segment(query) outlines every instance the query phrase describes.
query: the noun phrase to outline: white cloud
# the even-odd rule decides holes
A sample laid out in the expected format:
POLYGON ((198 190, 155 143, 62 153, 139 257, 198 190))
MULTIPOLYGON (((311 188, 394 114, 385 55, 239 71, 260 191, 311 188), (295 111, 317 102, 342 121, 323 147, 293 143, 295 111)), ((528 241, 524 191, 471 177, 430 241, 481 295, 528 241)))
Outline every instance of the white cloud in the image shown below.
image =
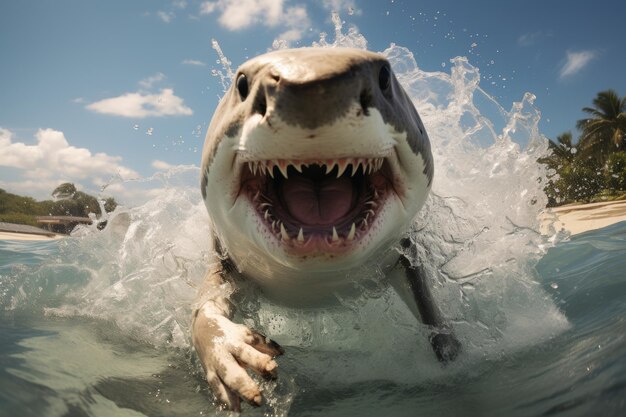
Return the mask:
POLYGON ((187 6, 187 1, 185 0, 176 0, 172 2, 173 7, 181 9, 185 9, 187 6))
POLYGON ((301 39, 304 32, 309 28, 310 24, 306 8, 302 6, 285 7, 284 0, 216 0, 203 2, 200 7, 200 14, 205 15, 215 13, 220 13, 218 20, 221 25, 232 31, 245 29, 253 25, 260 24, 267 27, 283 27, 287 30, 278 38, 287 41, 296 41, 301 39))
POLYGON ((200 9, 200 14, 210 14, 217 11, 221 13, 219 21, 223 26, 231 30, 243 29, 257 23, 263 23, 264 25, 272 27, 277 25, 283 12, 283 0, 218 0, 216 1, 206 1, 201 4, 200 9))
POLYGON ((167 171, 175 167, 175 165, 170 164, 164 161, 158 160, 154 160, 151 165, 154 168, 158 170, 167 171))
POLYGON ((537 32, 526 33, 522 35, 518 38, 518 45, 525 47, 528 47, 533 45, 536 43, 543 37, 543 33, 541 31, 537 31, 537 32))
MULTIPOLYGON (((52 191, 58 186, 63 183, 72 181, 64 179, 57 180, 45 179, 41 180, 37 179, 38 180, 30 180, 8 181, 0 180, 0 188, 4 189, 7 191, 15 194, 29 196, 38 199, 50 199, 52 191)), ((76 188, 80 188, 78 184, 76 188)))
POLYGON ((598 56, 598 52, 593 50, 584 50, 586 51, 574 52, 566 51, 566 61, 560 71, 560 75, 559 75, 561 79, 566 78, 575 74, 582 70, 586 66, 588 65, 590 61, 594 59, 598 56))
POLYGON ((173 12, 157 11, 157 15, 162 21, 166 23, 170 23, 171 21, 175 16, 175 15, 173 12))
POLYGON ((188 59, 186 59, 182 61, 183 66, 184 65, 202 66, 206 66, 206 63, 203 62, 198 60, 188 59))
POLYGON ((131 118, 160 117, 166 116, 189 115, 193 114, 192 108, 186 107, 182 98, 176 96, 172 88, 164 88, 158 94, 142 93, 144 92, 127 93, 120 96, 101 100, 87 105, 86 108, 92 111, 99 113, 131 118))
POLYGON ((166 78, 164 73, 159 72, 155 74, 144 79, 139 81, 139 85, 143 88, 148 89, 152 88, 155 84, 162 81, 166 78))
POLYGON ((342 15, 347 12, 349 14, 361 14, 361 11, 357 9, 356 4, 354 0, 323 0, 322 4, 326 9, 337 12, 342 15))
POLYGON ((52 129, 39 129, 35 135, 37 142, 33 145, 29 145, 22 142, 14 141, 13 133, 9 130, 0 128, 0 166, 15 168, 21 171, 21 178, 13 182, 1 181, 1 186, 22 193, 47 197, 52 190, 62 182, 72 182, 77 183, 86 181, 97 186, 105 183, 110 178, 116 176, 126 179, 136 178, 140 175, 132 169, 121 164, 122 158, 118 156, 111 156, 104 153, 92 153, 89 149, 76 147, 69 144, 63 132, 52 129))
POLYGON ((302 38, 302 33, 307 29, 310 24, 306 8, 301 6, 297 6, 295 7, 291 7, 285 10, 283 20, 289 29, 280 35, 277 37, 287 42, 297 41, 302 38))

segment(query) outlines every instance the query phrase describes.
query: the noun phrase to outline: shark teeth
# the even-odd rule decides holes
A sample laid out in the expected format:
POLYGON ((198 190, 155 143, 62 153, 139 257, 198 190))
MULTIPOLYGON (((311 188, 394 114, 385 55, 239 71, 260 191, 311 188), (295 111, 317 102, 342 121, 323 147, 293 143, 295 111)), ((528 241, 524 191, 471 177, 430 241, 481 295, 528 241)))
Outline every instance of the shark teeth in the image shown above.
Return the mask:
POLYGON ((369 196, 363 204, 360 211, 349 224, 329 225, 325 227, 318 227, 294 224, 293 220, 287 221, 278 217, 274 206, 263 192, 256 191, 251 199, 261 218, 278 241, 289 246, 303 247, 308 245, 314 240, 321 240, 333 247, 339 247, 349 245, 366 235, 378 214, 378 210, 382 207, 386 192, 383 188, 379 189, 372 187, 369 192, 369 196))
POLYGON ((351 241, 354 240, 356 230, 356 226, 354 222, 353 222, 351 226, 351 228, 347 237, 347 239, 351 241))
POLYGON ((290 217, 272 191, 262 185, 268 182, 258 176, 269 178, 294 176, 298 172, 302 173, 304 168, 315 164, 334 177, 348 177, 358 175, 369 175, 381 170, 385 162, 385 157, 371 158, 350 158, 297 160, 288 159, 247 161, 243 163, 255 178, 246 187, 249 198, 266 230, 282 245, 293 248, 309 248, 318 245, 328 248, 346 248, 354 245, 368 234, 384 204, 388 192, 387 185, 378 181, 367 182, 367 195, 361 197, 359 210, 353 213, 353 219, 344 219, 339 223, 333 225, 319 226, 303 224, 290 217))
POLYGON ((349 171, 350 176, 354 176, 360 169, 363 174, 371 174, 381 169, 383 165, 385 158, 381 157, 376 158, 345 158, 329 159, 297 160, 285 159, 249 161, 245 162, 250 172, 254 175, 268 175, 273 179, 275 175, 274 167, 284 178, 288 178, 288 171, 290 167, 301 173, 303 168, 312 165, 316 165, 323 166, 327 175, 337 168, 337 172, 336 176, 338 178, 348 171, 348 167, 353 168, 349 171))
POLYGON ((280 231, 282 240, 287 241, 292 240, 286 231, 286 230, 283 224, 281 222, 280 227, 280 231))
MULTIPOLYGON (((333 246, 338 245, 349 244, 356 240, 360 234, 364 233, 367 230, 362 226, 358 228, 356 221, 351 223, 349 230, 343 230, 340 235, 335 225, 326 232, 308 232, 305 234, 304 229, 300 226, 296 236, 290 233, 282 222, 274 220, 270 222, 272 230, 277 239, 284 243, 288 243, 292 245, 300 246, 309 244, 309 242, 317 236, 333 246)), ((362 220, 367 226, 367 221, 363 219, 362 220)))

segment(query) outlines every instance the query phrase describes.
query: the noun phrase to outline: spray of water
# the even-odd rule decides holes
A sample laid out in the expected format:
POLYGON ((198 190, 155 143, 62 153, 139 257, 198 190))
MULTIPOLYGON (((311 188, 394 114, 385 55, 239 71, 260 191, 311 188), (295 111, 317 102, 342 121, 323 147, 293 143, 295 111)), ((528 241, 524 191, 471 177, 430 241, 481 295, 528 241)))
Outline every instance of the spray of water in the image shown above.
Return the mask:
MULTIPOLYGON (((393 44, 382 53, 390 60, 394 71, 420 113, 430 137, 435 160, 435 179, 431 195, 416 221, 411 236, 419 249, 415 262, 424 265, 439 302, 465 346, 465 361, 470 363, 476 358, 495 358, 539 342, 567 328, 567 321, 535 281, 534 266, 550 244, 550 238, 539 234, 539 217, 547 201, 542 191, 547 173, 536 160, 548 152, 547 141, 538 130, 540 113, 534 106, 534 96, 528 93, 508 111, 480 87, 480 71, 461 56, 450 60, 450 73, 421 71, 409 49, 393 44)), ((108 227, 102 231, 87 227, 78 230, 73 238, 62 242, 58 257, 33 271, 15 272, 0 301, 4 310, 42 310, 51 315, 89 316, 114 322, 126 334, 159 346, 170 345, 189 350, 190 307, 211 258, 209 221, 195 180, 199 173, 196 167, 186 167, 183 172, 170 172, 157 193, 145 204, 132 208, 118 208, 110 217, 108 227)), ((283 344, 294 347, 291 358, 285 358, 287 370, 291 363, 302 375, 337 382, 382 378, 406 380, 437 378, 448 372, 433 361, 427 339, 428 329, 418 323, 391 289, 379 286, 381 271, 363 271, 355 285, 363 296, 352 300, 337 294, 340 307, 311 311, 275 306, 261 300, 241 308, 256 312, 241 316, 245 323, 267 332, 283 344)), ((334 14, 335 41, 329 42, 325 33, 313 46, 366 48, 367 40, 353 28, 344 33, 340 18, 334 14)), ((280 394, 281 386, 268 386, 276 415, 287 412, 294 390, 280 394)), ((217 71, 226 87, 233 70, 216 41, 212 41, 225 71, 217 71)))

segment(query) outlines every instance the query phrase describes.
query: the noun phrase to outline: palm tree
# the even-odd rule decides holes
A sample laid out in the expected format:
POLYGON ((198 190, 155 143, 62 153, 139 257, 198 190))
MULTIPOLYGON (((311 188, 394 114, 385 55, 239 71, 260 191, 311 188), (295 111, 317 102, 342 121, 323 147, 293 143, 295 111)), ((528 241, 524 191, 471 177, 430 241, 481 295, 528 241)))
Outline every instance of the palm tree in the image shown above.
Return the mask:
POLYGON ((579 120, 576 125, 581 132, 581 136, 579 142, 579 147, 582 152, 594 158, 603 165, 606 161, 610 153, 624 149, 626 145, 626 95, 620 99, 615 90, 607 90, 599 93, 593 101, 593 107, 585 107, 582 110, 591 116, 588 118, 579 120))
POLYGON ((539 162, 545 164, 550 168, 557 170, 557 171, 564 167, 572 164, 576 155, 577 151, 576 147, 572 145, 572 132, 565 132, 558 136, 556 142, 550 140, 548 144, 551 151, 549 156, 539 159, 539 162))

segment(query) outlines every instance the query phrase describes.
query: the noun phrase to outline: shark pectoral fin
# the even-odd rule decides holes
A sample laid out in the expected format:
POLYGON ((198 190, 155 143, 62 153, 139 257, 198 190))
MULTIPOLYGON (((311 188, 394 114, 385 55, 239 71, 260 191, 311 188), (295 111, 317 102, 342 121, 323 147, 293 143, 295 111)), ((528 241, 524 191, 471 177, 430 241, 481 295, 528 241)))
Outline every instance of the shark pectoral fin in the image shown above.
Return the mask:
MULTIPOLYGON (((421 267, 413 265, 407 256, 402 254, 399 261, 405 272, 409 287, 423 323, 431 327, 436 330, 429 337, 430 342, 435 354, 440 362, 449 362, 455 360, 461 350, 461 344, 452 332, 451 328, 447 324, 436 304, 429 286, 427 285, 425 273, 421 267)), ((415 256, 416 249, 410 239, 406 238, 401 241, 402 248, 409 250, 409 256, 415 256)))
POLYGON ((431 345, 438 360, 443 363, 447 363, 455 360, 461 351, 461 344, 455 336, 451 333, 433 332, 429 338, 431 345))

